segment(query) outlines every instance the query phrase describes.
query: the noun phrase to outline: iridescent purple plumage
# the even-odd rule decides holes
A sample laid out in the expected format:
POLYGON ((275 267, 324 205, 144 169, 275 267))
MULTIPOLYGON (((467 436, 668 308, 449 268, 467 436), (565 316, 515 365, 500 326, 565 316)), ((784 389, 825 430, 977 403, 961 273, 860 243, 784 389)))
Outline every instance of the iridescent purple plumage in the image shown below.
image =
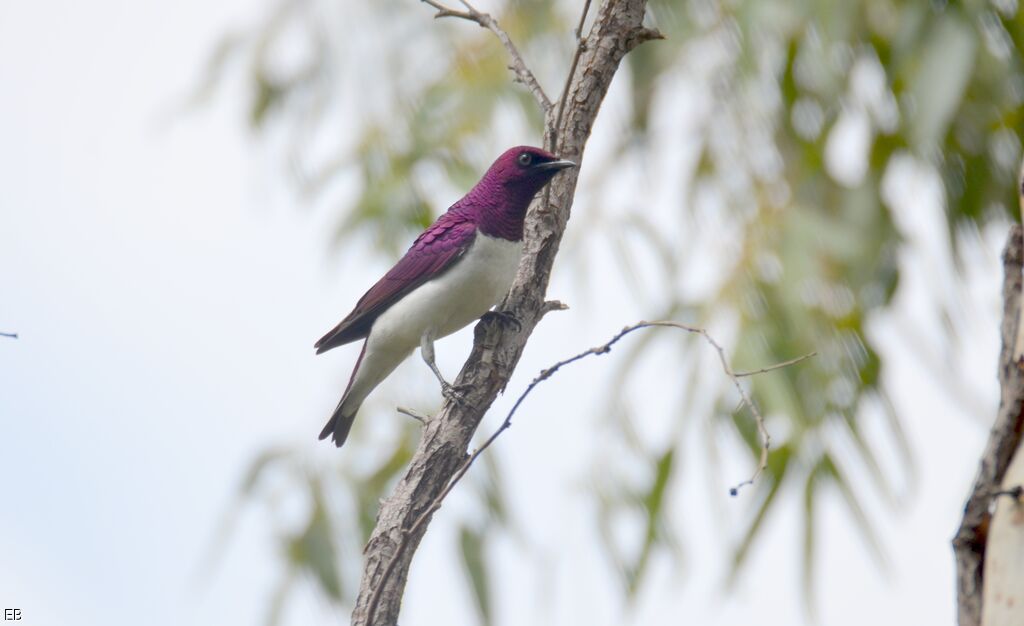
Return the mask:
POLYGON ((464 215, 450 211, 444 214, 416 239, 408 251, 393 268, 361 297, 353 311, 330 332, 315 344, 317 354, 350 342, 367 337, 377 317, 404 295, 434 277, 439 275, 467 251, 475 236, 477 226, 464 215))

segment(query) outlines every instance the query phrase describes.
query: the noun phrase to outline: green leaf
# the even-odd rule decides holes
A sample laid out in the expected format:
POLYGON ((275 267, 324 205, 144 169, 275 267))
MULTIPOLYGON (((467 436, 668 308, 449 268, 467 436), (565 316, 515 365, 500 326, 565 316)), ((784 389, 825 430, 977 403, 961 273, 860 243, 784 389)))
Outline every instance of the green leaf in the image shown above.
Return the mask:
POLYGON ((251 461, 240 486, 239 491, 241 496, 246 497, 253 495, 256 486, 263 475, 271 466, 287 458, 294 453, 292 450, 281 448, 272 448, 264 450, 258 454, 256 458, 251 461))
POLYGON ((958 108, 973 71, 975 59, 976 38, 969 25, 965 23, 956 11, 949 10, 933 24, 921 55, 921 66, 913 75, 909 88, 916 106, 910 125, 910 134, 913 144, 919 151, 927 151, 939 146, 958 108))
POLYGON ((331 600, 340 601, 343 595, 342 582, 338 568, 338 557, 335 550, 333 539, 334 531, 326 509, 320 484, 315 478, 311 484, 311 493, 313 506, 310 518, 305 528, 297 534, 287 539, 286 550, 289 560, 295 569, 309 571, 320 588, 331 600))
POLYGON ((815 540, 816 530, 815 512, 818 495, 817 486, 820 473, 819 467, 808 473, 803 490, 803 530, 804 528, 802 547, 802 580, 803 594, 809 606, 813 606, 813 600, 815 596, 815 590, 814 583, 816 579, 814 572, 815 540))
POLYGON ((631 598, 635 597, 643 580, 648 567, 651 554, 665 539, 666 522, 663 512, 667 489, 672 475, 675 448, 670 448, 656 458, 652 483, 646 493, 642 494, 641 501, 645 516, 645 527, 643 544, 637 558, 627 570, 627 595, 631 598))
POLYGON ((354 493, 357 499, 358 523, 363 542, 367 542, 376 523, 380 500, 407 465, 413 454, 415 431, 410 428, 405 430, 401 438, 389 457, 367 475, 362 477, 355 477, 354 493))
POLYGON ((487 532, 479 531, 464 525, 459 529, 459 541, 464 571, 473 593, 480 623, 486 625, 493 624, 489 586, 489 571, 486 559, 486 544, 487 532))
POLYGON ((870 550, 871 554, 879 564, 884 564, 885 560, 884 552, 879 543, 877 531, 873 528, 854 491, 845 476, 840 473, 831 456, 827 454, 821 459, 822 471, 831 478, 843 499, 852 518, 861 532, 862 537, 870 550))

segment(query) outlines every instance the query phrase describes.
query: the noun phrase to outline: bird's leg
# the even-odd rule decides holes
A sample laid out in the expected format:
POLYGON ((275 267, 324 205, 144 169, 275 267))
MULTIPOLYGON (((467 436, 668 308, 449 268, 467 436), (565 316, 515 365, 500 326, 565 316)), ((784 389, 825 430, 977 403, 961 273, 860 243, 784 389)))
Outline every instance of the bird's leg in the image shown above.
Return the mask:
POLYGON ((513 326, 516 328, 516 332, 520 332, 522 329, 522 324, 520 321, 515 315, 508 311, 502 310, 493 310, 485 313, 480 320, 496 319, 509 326, 513 326))
POLYGON ((421 355, 423 359, 437 378, 440 383, 443 395, 446 399, 461 403, 465 402, 463 396, 457 391, 455 387, 446 381, 436 364, 434 351, 433 338, 429 332, 421 336, 421 355))

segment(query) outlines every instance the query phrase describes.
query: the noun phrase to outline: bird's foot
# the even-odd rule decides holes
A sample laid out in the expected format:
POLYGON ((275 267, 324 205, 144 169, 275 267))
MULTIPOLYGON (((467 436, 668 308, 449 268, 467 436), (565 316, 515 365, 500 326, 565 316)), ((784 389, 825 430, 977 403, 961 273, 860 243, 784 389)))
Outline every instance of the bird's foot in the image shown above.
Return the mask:
POLYGON ((481 320, 488 320, 495 319, 510 327, 514 325, 516 333, 522 331, 522 324, 516 316, 510 312, 502 310, 487 311, 482 317, 481 320))
POLYGON ((442 394, 446 400, 465 406, 468 401, 462 391, 463 387, 450 384, 442 380, 442 394))

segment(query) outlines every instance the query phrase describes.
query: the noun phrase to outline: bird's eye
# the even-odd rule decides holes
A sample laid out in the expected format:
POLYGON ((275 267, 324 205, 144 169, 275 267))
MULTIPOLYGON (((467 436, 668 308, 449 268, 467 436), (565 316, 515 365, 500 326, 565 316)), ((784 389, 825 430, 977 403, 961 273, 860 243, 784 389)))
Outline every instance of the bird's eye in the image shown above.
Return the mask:
POLYGON ((518 163, 524 167, 529 166, 532 162, 533 158, 530 153, 525 152, 518 155, 518 163))

